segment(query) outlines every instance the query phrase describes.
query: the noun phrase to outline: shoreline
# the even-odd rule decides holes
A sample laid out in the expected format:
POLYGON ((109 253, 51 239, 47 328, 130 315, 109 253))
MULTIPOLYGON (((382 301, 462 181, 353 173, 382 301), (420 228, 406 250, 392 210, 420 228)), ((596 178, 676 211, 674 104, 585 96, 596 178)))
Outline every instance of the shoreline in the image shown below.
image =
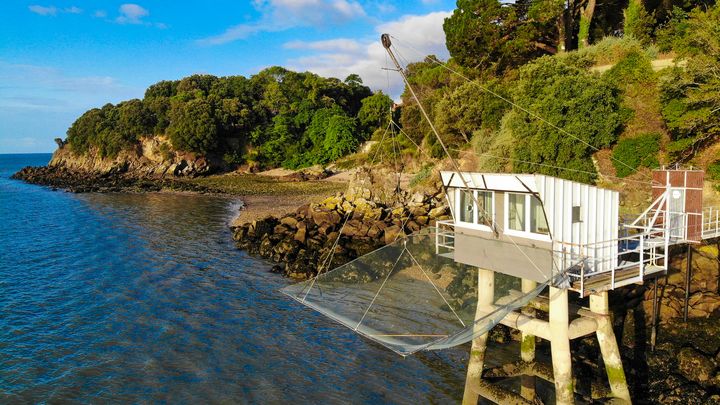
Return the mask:
POLYGON ((230 221, 230 226, 235 227, 271 216, 280 217, 293 213, 301 206, 321 201, 346 190, 350 180, 346 173, 335 174, 329 178, 306 180, 298 179, 292 171, 276 169, 255 174, 226 173, 192 178, 157 178, 126 173, 112 173, 106 174, 87 172, 52 166, 40 166, 36 167, 26 167, 10 177, 14 179, 56 190, 75 193, 109 193, 113 192, 126 193, 163 193, 223 196, 237 198, 242 202, 239 212, 230 221))
MULTIPOLYGON (((414 195, 402 203, 394 204, 384 203, 364 192, 356 196, 338 194, 349 186, 349 182, 335 182, 331 179, 317 180, 290 180, 281 176, 230 173, 191 179, 152 179, 132 178, 125 174, 86 177, 74 192, 166 193, 192 195, 205 194, 239 199, 239 210, 228 218, 236 248, 274 264, 273 271, 296 280, 311 278, 331 250, 336 252, 331 267, 336 267, 392 241, 399 235, 411 233, 447 216, 449 212, 437 195, 414 195), (332 246, 336 239, 341 243, 332 246)), ((660 326, 656 351, 649 350, 648 296, 652 292, 644 286, 628 287, 612 295, 615 333, 623 350, 628 383, 635 396, 648 395, 668 403, 697 403, 720 400, 720 323, 714 310, 707 313, 707 318, 693 317, 686 324, 674 315, 677 294, 675 284, 684 279, 685 263, 674 263, 673 267, 680 272, 668 274, 668 279, 661 283, 665 296, 660 305, 660 326)), ((593 343, 583 342, 574 361, 590 365, 598 356, 598 347, 593 343)), ((695 254, 695 265, 705 269, 718 258, 714 250, 706 255, 695 254)), ((500 326, 494 333, 505 341, 515 338, 500 326)), ((709 298, 703 291, 696 307, 710 306, 709 298)), ((578 378, 592 378, 597 372, 578 369, 578 378)), ((70 184, 74 178, 55 177, 55 182, 70 184)), ((698 290, 705 279, 693 279, 693 288, 698 290)), ((37 168, 37 174, 51 172, 57 168, 37 168)), ((30 183, 42 184, 40 176, 30 183)), ((43 184, 58 189, 64 189, 53 184, 43 184)))

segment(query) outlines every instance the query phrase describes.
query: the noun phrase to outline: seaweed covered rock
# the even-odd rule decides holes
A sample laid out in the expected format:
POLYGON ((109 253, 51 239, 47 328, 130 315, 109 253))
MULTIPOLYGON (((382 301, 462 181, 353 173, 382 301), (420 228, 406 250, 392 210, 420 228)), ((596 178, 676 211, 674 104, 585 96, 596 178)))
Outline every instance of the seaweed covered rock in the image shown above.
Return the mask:
POLYGON ((340 194, 327 198, 319 203, 302 206, 293 213, 280 218, 269 217, 233 228, 234 239, 238 247, 278 263, 280 267, 275 269, 287 276, 298 279, 307 279, 317 274, 319 270, 326 271, 392 242, 401 236, 414 232, 425 226, 433 225, 438 220, 449 219, 449 211, 439 193, 413 195, 407 202, 384 203, 374 198, 371 192, 355 188, 351 194, 340 194))

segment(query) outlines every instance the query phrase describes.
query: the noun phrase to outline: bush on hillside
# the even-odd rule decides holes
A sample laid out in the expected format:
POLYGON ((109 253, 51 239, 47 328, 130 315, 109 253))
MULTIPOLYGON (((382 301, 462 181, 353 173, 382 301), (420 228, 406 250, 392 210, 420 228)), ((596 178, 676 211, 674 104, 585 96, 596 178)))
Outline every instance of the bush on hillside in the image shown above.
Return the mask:
POLYGON ((604 74, 608 81, 619 87, 623 88, 630 84, 651 81, 655 76, 650 59, 644 52, 632 51, 626 55, 604 74))
POLYGON ((657 133, 646 133, 630 138, 620 140, 614 148, 612 152, 613 164, 617 172, 617 176, 622 178, 634 173, 639 167, 654 168, 659 166, 659 162, 657 157, 659 150, 661 136, 657 133))
POLYGON ((717 73, 720 69, 720 6, 715 6, 705 11, 698 9, 691 12, 684 28, 680 30, 672 42, 676 52, 688 61, 685 68, 667 69, 661 81, 661 94, 662 112, 673 139, 667 149, 674 161, 684 162, 692 159, 697 151, 720 137, 720 77, 717 73))
POLYGON ((720 181, 720 160, 718 160, 713 162, 707 167, 705 172, 707 177, 712 180, 715 181, 720 181))
POLYGON ((516 108, 509 112, 507 125, 517 143, 513 154, 515 172, 537 172, 584 182, 593 182, 595 170, 591 158, 596 149, 608 147, 615 142, 629 114, 621 105, 621 92, 617 87, 600 77, 581 69, 566 64, 558 58, 543 57, 522 68, 513 95, 514 102, 533 115, 516 108), (541 117, 551 125, 536 118, 541 117), (554 127, 562 128, 563 133, 554 127))

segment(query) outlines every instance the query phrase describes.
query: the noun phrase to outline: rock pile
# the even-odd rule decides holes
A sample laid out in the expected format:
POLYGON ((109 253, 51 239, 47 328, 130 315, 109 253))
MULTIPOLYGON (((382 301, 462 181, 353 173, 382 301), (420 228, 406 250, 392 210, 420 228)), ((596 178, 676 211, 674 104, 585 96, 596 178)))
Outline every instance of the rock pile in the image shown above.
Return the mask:
POLYGON ((415 232, 440 220, 449 219, 449 211, 440 194, 424 194, 418 193, 408 197, 406 203, 386 204, 372 198, 371 191, 350 189, 347 193, 330 197, 319 203, 301 206, 293 213, 280 218, 269 217, 233 228, 234 239, 240 248, 278 263, 273 270, 297 279, 306 279, 314 276, 333 250, 332 262, 323 267, 323 271, 333 268, 394 241, 399 236, 415 232))
MULTIPOLYGON (((690 282, 688 318, 697 318, 720 317, 720 265, 718 258, 718 248, 712 244, 693 248, 691 278, 690 282)), ((671 261, 671 270, 666 279, 660 279, 658 289, 660 295, 659 318, 661 323, 665 323, 672 319, 682 318, 684 310, 686 272, 687 268, 687 255, 684 249, 674 253, 675 260, 671 261)), ((645 293, 645 300, 644 304, 646 313, 652 314, 652 290, 648 289, 645 293)))
POLYGON ((648 378, 648 395, 660 403, 693 404, 720 403, 720 321, 716 319, 694 319, 686 323, 674 321, 663 327, 659 342, 654 352, 647 353, 648 378))
POLYGON ((199 185, 172 178, 139 177, 128 173, 106 173, 90 172, 82 170, 74 170, 61 166, 46 166, 44 167, 26 167, 14 174, 11 178, 25 181, 32 184, 37 184, 79 193, 86 192, 135 192, 168 190, 181 191, 189 191, 203 193, 210 193, 216 191, 199 185))

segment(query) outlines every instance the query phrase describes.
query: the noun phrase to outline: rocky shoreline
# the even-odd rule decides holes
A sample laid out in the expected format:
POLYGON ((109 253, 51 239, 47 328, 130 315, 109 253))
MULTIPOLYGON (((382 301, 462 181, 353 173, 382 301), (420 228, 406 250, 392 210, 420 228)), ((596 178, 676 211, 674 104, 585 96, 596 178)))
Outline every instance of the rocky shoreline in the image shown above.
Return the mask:
POLYGON ((324 265, 323 270, 336 267, 394 241, 398 236, 413 233, 426 226, 432 226, 438 220, 449 219, 449 210, 445 204, 442 195, 417 193, 402 199, 408 201, 388 204, 374 198, 369 190, 363 190, 359 193, 340 193, 319 203, 303 205, 293 213, 278 218, 271 216, 232 228, 237 247, 275 262, 274 271, 296 279, 308 279, 315 275, 323 262, 332 254, 332 263, 324 265))
POLYGON ((127 173, 116 173, 112 172, 104 173, 69 169, 62 166, 43 166, 39 167, 26 167, 11 176, 11 178, 24 181, 28 183, 50 187, 54 189, 60 189, 75 193, 96 192, 153 192, 166 190, 202 193, 220 193, 220 191, 185 181, 171 178, 143 176, 138 176, 127 173))
MULTIPOLYGON (((678 253, 671 267, 677 269, 659 283, 660 304, 658 341, 654 352, 649 345, 652 306, 652 290, 646 286, 631 286, 611 292, 616 335, 621 345, 626 374, 633 398, 639 403, 657 402, 680 404, 720 403, 720 270, 717 247, 707 246, 696 250, 691 266, 694 270, 690 287, 690 319, 687 324, 681 321, 686 263, 678 253)), ((272 271, 297 279, 312 278, 332 252, 332 263, 323 267, 323 271, 334 268, 393 241, 399 236, 412 233, 451 216, 441 192, 416 193, 380 191, 351 186, 345 191, 316 203, 304 204, 289 214, 269 216, 232 227, 233 237, 238 247, 275 263, 272 271)), ((227 193, 179 178, 141 177, 126 173, 104 173, 75 170, 62 166, 24 168, 12 177, 27 182, 75 192, 139 192, 168 190, 204 193, 227 193)), ((578 382, 587 378, 597 378, 602 368, 597 363, 599 347, 594 339, 584 339, 577 343, 574 359, 578 364, 578 382)), ((499 325, 492 331, 491 338, 500 342, 519 338, 499 325)))

